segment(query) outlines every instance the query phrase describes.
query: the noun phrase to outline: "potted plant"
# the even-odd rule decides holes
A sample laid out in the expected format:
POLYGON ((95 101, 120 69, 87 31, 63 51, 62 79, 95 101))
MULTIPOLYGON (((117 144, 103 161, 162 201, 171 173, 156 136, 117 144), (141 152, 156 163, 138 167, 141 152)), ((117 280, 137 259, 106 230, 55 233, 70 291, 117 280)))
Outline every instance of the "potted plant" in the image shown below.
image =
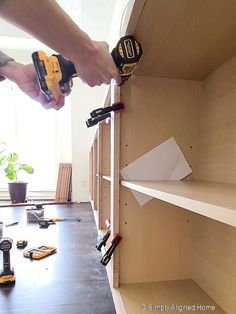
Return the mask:
POLYGON ((34 170, 32 166, 19 162, 19 158, 17 153, 13 152, 11 153, 7 153, 5 148, 0 151, 0 166, 4 168, 4 170, 6 177, 12 181, 8 183, 8 187, 10 196, 12 203, 24 203, 26 200, 27 182, 19 181, 18 175, 19 171, 23 170, 24 171, 30 174, 34 174, 34 170))

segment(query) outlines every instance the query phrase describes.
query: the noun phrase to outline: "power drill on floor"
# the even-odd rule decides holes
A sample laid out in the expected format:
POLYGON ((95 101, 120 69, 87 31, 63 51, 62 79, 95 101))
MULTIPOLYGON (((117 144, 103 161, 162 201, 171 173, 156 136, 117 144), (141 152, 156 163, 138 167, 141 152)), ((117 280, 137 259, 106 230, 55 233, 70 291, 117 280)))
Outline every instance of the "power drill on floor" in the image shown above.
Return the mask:
MULTIPOLYGON (((45 97, 46 101, 49 102, 53 99, 58 100, 60 96, 69 94, 73 85, 72 78, 77 76, 76 70, 74 64, 69 60, 60 55, 47 56, 43 51, 37 51, 32 53, 32 58, 35 68, 40 88, 45 97)), ((131 76, 142 55, 142 47, 133 36, 128 35, 121 38, 111 53, 113 59, 120 73, 122 81, 121 85, 131 76)))
POLYGON ((7 237, 4 237, 0 239, 0 249, 3 253, 3 269, 0 274, 0 285, 14 284, 15 282, 15 278, 14 271, 10 266, 10 250, 12 247, 12 239, 11 239, 7 237))

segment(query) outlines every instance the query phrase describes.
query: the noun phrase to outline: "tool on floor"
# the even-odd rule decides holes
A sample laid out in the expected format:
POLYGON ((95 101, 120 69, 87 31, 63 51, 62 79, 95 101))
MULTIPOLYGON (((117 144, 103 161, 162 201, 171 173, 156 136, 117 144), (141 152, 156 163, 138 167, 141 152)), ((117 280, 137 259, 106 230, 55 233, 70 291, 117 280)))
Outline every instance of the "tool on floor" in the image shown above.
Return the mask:
POLYGON ((45 220, 41 219, 39 221, 39 227, 42 228, 48 228, 51 224, 55 224, 55 222, 49 220, 45 220))
POLYGON ((38 209, 43 209, 43 204, 39 203, 37 204, 35 204, 35 208, 38 209))
POLYGON ((24 240, 18 240, 16 245, 18 249, 19 248, 22 249, 26 247, 28 243, 28 241, 24 240))
POLYGON ((14 222, 12 223, 6 224, 5 227, 8 227, 13 226, 18 224, 20 222, 14 222))
POLYGON ((50 255, 56 253, 57 249, 56 247, 44 246, 39 246, 30 249, 23 252, 23 256, 32 259, 41 259, 50 255))
MULTIPOLYGON (((40 88, 45 97, 46 101, 49 102, 53 99, 58 100, 62 95, 65 96, 69 94, 73 85, 72 79, 77 76, 76 70, 74 64, 69 60, 60 55, 47 56, 43 51, 37 51, 32 53, 32 58, 35 68, 40 88)), ((113 59, 120 73, 122 81, 122 84, 131 76, 142 55, 142 47, 133 36, 128 35, 121 38, 111 53, 113 59)))
POLYGON ((44 216, 44 209, 42 208, 37 209, 37 207, 31 207, 33 208, 26 209, 26 214, 28 223, 29 222, 38 222, 39 217, 40 218, 43 218, 44 216))
POLYGON ((74 222, 72 221, 81 222, 81 217, 80 216, 77 216, 73 217, 63 217, 63 221, 69 221, 74 222))
POLYGON ((80 222, 81 220, 82 219, 78 216, 74 217, 63 217, 47 218, 40 218, 38 219, 39 225, 42 228, 48 228, 51 224, 55 224, 56 222, 65 221, 75 221, 80 222))
POLYGON ((121 242, 122 238, 119 234, 115 234, 111 242, 111 245, 102 258, 100 262, 105 266, 107 265, 111 258, 116 248, 119 244, 121 242))
POLYGON ((10 265, 10 249, 12 248, 12 244, 13 240, 12 239, 7 237, 4 237, 0 239, 0 249, 3 253, 3 269, 0 274, 0 284, 3 285, 9 284, 13 284, 15 283, 15 279, 14 270, 10 265))
POLYGON ((43 211, 43 215, 38 215, 37 210, 33 209, 29 209, 27 213, 27 217, 28 221, 38 222, 40 228, 48 228, 51 224, 55 224, 56 222, 63 221, 75 221, 80 222, 81 220, 82 219, 78 216, 74 217, 61 217, 49 218, 43 217, 44 213, 43 211))
POLYGON ((56 224, 56 222, 60 221, 64 221, 64 219, 62 218, 57 217, 59 218, 41 218, 38 220, 39 224, 39 227, 42 228, 47 228, 52 224, 56 224))
POLYGON ((124 103, 122 102, 117 102, 110 106, 96 109, 91 112, 90 111, 91 118, 89 118, 86 122, 87 127, 91 127, 97 124, 97 123, 110 117, 110 113, 113 111, 114 112, 120 112, 124 111, 124 103))

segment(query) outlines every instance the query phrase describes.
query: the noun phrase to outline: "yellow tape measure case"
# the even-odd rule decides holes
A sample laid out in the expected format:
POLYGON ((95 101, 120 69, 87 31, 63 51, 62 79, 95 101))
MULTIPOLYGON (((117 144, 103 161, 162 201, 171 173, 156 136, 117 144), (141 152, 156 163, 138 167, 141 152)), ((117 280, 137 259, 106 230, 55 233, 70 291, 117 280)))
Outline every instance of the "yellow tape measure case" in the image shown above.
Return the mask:
POLYGON ((23 252, 24 257, 26 257, 32 259, 41 259, 50 255, 56 253, 56 247, 42 246, 38 246, 40 247, 35 247, 30 249, 23 252))

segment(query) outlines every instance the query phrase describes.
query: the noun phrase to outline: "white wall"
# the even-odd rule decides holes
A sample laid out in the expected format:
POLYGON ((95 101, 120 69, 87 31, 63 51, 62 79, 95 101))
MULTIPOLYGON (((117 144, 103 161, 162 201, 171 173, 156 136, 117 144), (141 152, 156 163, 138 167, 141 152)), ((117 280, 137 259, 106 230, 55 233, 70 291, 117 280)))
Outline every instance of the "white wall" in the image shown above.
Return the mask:
POLYGON ((72 167, 73 171, 72 178, 72 200, 76 202, 89 202, 89 152, 93 138, 94 134, 94 127, 87 128, 86 124, 86 120, 90 117, 89 114, 93 109, 101 107, 105 90, 105 86, 96 87, 92 88, 84 84, 78 79, 74 81, 73 91, 71 95, 72 99, 71 115, 72 129, 72 167))
POLYGON ((0 48, 0 50, 1 50, 5 53, 11 57, 15 59, 15 61, 25 64, 32 63, 31 56, 31 52, 33 52, 34 51, 25 50, 19 49, 21 50, 15 49, 7 49, 3 47, 4 48, 0 48))

